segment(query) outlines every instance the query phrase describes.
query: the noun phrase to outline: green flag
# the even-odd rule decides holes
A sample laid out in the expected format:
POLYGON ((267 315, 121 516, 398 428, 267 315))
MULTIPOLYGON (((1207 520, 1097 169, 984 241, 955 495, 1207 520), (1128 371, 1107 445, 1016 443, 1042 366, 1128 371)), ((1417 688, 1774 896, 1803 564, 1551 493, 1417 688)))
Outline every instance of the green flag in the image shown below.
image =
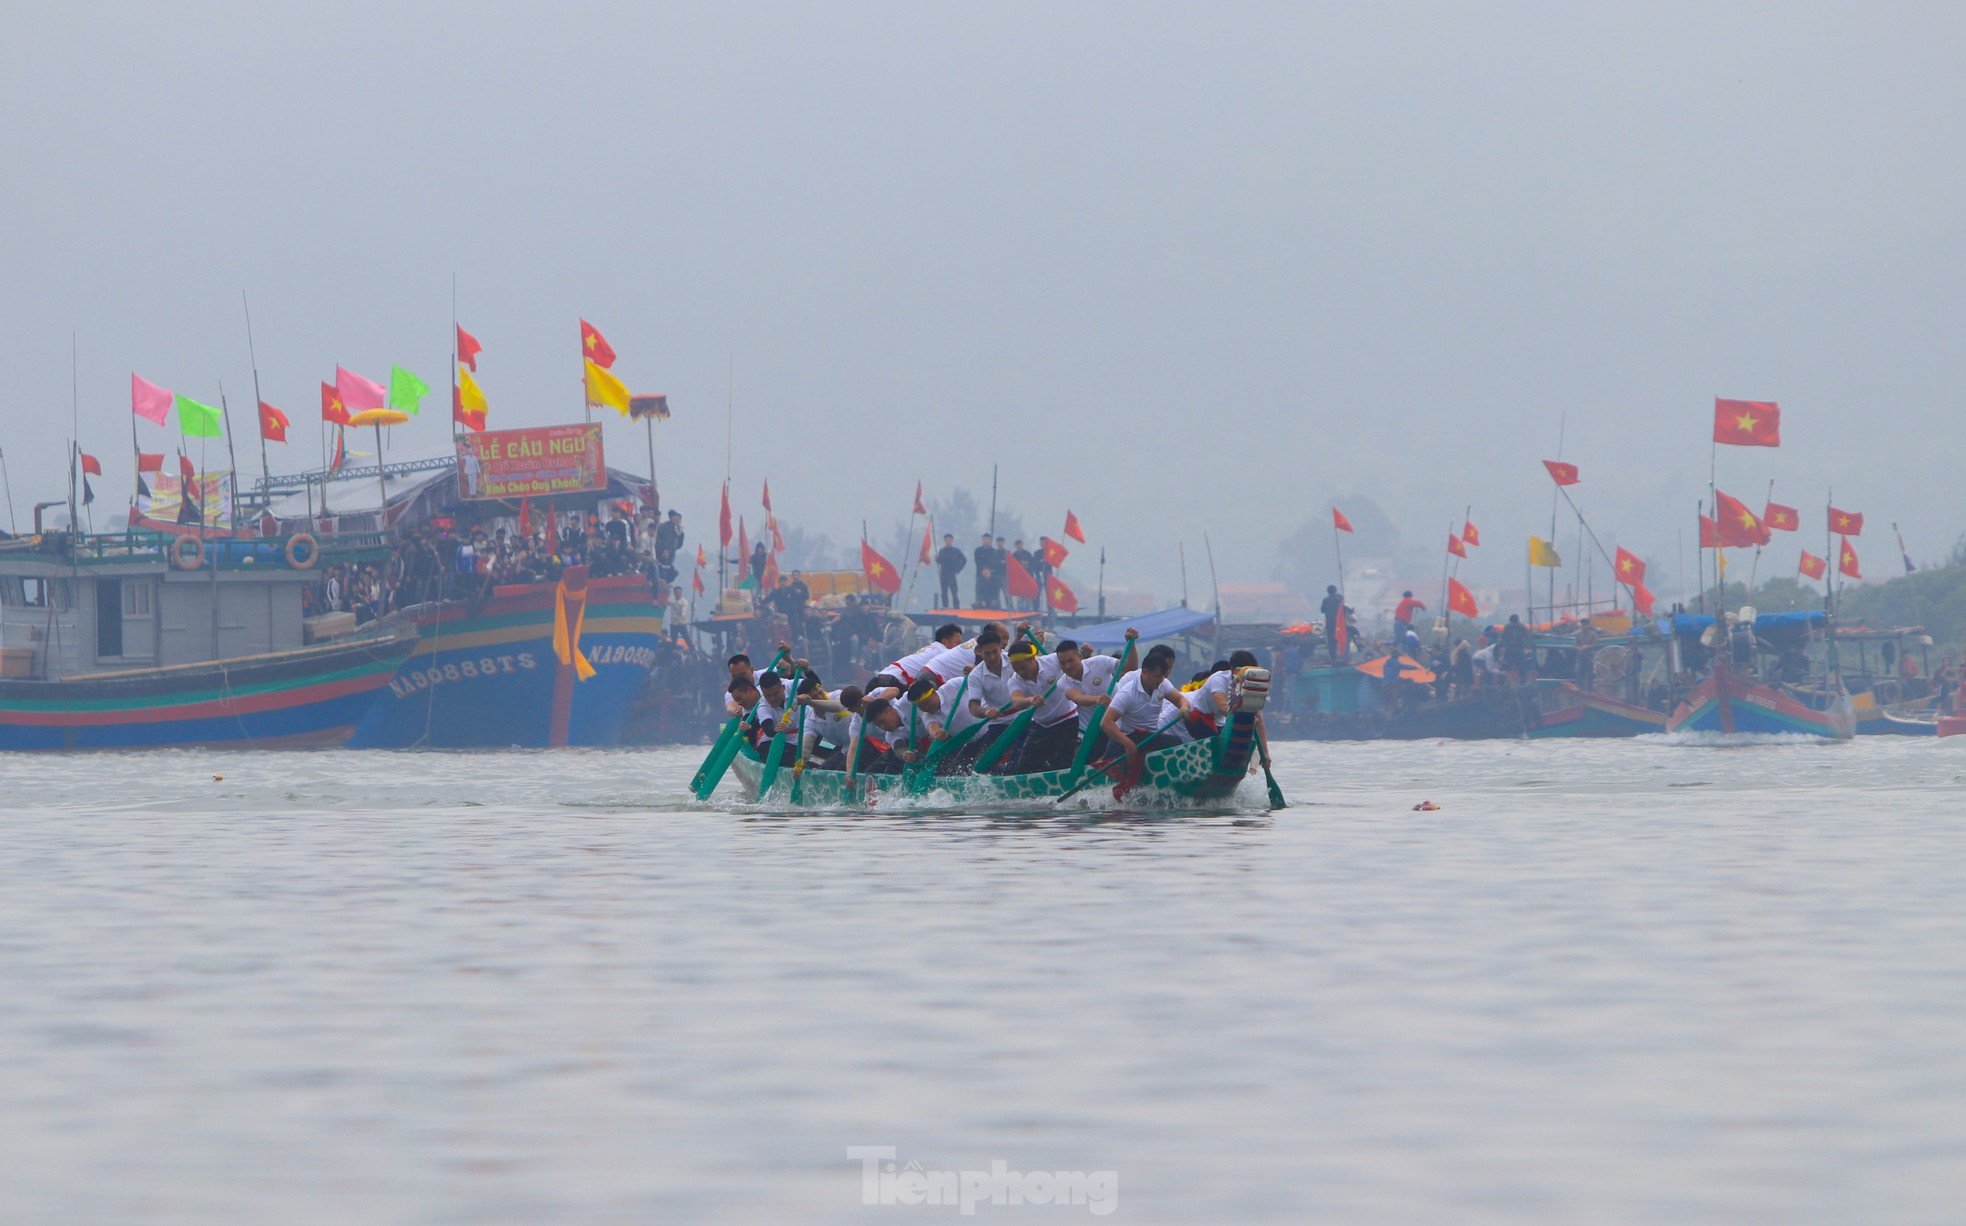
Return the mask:
POLYGON ((175 398, 181 433, 188 437, 213 438, 222 436, 223 432, 219 410, 209 405, 198 402, 179 393, 175 398))
POLYGON ((388 397, 388 405, 412 415, 420 413, 420 399, 432 389, 413 373, 400 366, 392 365, 388 397))

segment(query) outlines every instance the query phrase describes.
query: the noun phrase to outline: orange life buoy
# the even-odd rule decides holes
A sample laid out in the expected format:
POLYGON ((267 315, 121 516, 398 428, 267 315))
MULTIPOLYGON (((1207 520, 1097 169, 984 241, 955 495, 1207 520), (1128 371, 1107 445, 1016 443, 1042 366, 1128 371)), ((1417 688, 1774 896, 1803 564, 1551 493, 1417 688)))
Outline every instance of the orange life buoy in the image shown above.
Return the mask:
POLYGON ((285 546, 284 553, 285 561, 290 568, 297 570, 305 570, 313 568, 319 560, 319 548, 315 537, 306 533, 297 533, 289 538, 285 546))
POLYGON ((196 570, 202 565, 203 559, 202 543, 198 539, 188 536, 180 536, 174 540, 169 551, 172 564, 178 569, 187 571, 196 570))

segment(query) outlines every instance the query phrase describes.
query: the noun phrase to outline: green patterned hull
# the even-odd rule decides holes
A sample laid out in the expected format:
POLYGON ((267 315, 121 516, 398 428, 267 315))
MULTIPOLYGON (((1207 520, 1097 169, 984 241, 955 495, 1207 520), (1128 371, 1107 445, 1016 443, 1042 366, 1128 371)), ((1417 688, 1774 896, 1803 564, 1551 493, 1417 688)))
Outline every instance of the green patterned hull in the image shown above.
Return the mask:
MULTIPOLYGON (((791 798, 794 775, 790 769, 781 770, 767 795, 760 797, 757 789, 765 767, 762 758, 747 746, 732 763, 731 774, 737 779, 746 800, 773 807, 827 809, 878 803, 882 797, 927 798, 934 806, 1003 807, 1056 799, 1071 791, 1081 778, 1073 769, 1012 775, 964 774, 937 777, 924 793, 912 793, 903 775, 861 775, 850 793, 842 771, 809 771, 804 774, 796 807, 791 798)), ((1127 799, 1148 807, 1214 804, 1235 793, 1247 775, 1255 748, 1255 715, 1239 711, 1212 737, 1156 751, 1145 758, 1139 780, 1127 799)), ((1111 793, 1111 786, 1097 779, 1076 795, 1091 798, 1111 793)))

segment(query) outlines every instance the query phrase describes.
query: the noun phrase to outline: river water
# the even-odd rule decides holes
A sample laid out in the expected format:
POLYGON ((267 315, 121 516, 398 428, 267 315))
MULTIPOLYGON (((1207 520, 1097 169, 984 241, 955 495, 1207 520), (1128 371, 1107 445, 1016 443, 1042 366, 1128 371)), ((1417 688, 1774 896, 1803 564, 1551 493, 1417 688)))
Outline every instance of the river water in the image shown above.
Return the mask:
POLYGON ((957 1218, 956 1206, 866 1205, 859 1146, 893 1146, 900 1169, 1111 1174, 1084 1207, 980 1204, 978 1218, 1164 1221, 1957 1221, 1966 1168, 1966 869, 1961 823, 1966 740, 1699 746, 1646 741, 1278 746, 1289 810, 1180 815, 1099 808, 970 816, 923 810, 781 816, 689 802, 685 785, 703 750, 526 754, 204 753, 0 758, 0 1217, 8 1221, 906 1221, 957 1218))

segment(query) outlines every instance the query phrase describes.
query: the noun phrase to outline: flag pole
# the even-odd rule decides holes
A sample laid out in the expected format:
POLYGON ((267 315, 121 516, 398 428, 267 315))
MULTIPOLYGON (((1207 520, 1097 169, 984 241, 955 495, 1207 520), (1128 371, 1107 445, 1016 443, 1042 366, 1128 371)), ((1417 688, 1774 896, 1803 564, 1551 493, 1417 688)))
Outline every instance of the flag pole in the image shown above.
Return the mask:
POLYGON ((1218 644, 1222 634, 1222 607, 1220 597, 1219 582, 1212 550, 1212 541, 1207 530, 1204 530, 1204 544, 1209 568, 1214 606, 1218 644))
MULTIPOLYGON (((136 415, 133 403, 130 418, 135 483, 132 491, 131 504, 132 514, 130 519, 134 519, 136 511, 137 490, 143 486, 140 445, 136 423, 136 415)), ((12 508, 10 491, 8 497, 10 520, 10 530, 18 531, 12 520, 12 508)), ((4 473, 4 460, 0 457, 0 473, 4 473)), ((130 524, 130 520, 126 518, 126 531, 130 524)))
MULTIPOLYGON (((1758 544, 1751 565, 1748 591, 1751 599, 1754 591, 1758 573, 1758 565, 1764 547, 1758 544)), ((1771 478, 1768 484, 1767 496, 1764 502, 1763 521, 1763 530, 1765 535, 1767 530, 1766 525, 1767 503, 1772 502, 1772 497, 1775 481, 1771 478)))
POLYGON ((237 492, 238 476, 233 434, 230 428, 229 408, 221 380, 219 387, 221 402, 221 409, 232 479, 232 490, 228 508, 233 520, 232 531, 236 536, 240 527, 237 509, 237 492))
MULTIPOLYGON (((18 527, 11 496, 10 480, 7 473, 4 449, 0 447, 0 489, 4 489, 9 517, 9 530, 11 535, 18 536, 18 527)), ((132 417, 134 422, 134 411, 132 417)))
POLYGON ((79 462, 79 343, 77 331, 71 330, 71 369, 72 425, 69 468, 69 529, 71 536, 79 532, 80 527, 76 501, 76 479, 79 462))
MULTIPOLYGON (((249 347, 249 360, 252 366, 253 382, 256 405, 256 414, 261 414, 258 405, 262 400, 247 294, 242 289, 242 302, 249 347)), ((260 441, 263 481, 262 493, 270 507, 270 468, 263 415, 260 424, 260 441)))
POLYGON ((378 531, 386 531, 386 517, 387 495, 383 456, 383 441, 380 421, 373 423, 377 448, 376 461, 379 495, 378 531))
POLYGON ((457 309, 457 278, 454 270, 451 277, 451 296, 452 318, 451 338, 452 344, 451 372, 452 394, 452 419, 451 424, 454 446, 460 432, 461 405, 457 337, 458 328, 457 309))
POLYGON ((644 417, 649 468, 649 483, 651 514, 658 517, 661 513, 660 497, 657 482, 655 449, 653 443, 653 422, 656 415, 652 412, 644 417))

